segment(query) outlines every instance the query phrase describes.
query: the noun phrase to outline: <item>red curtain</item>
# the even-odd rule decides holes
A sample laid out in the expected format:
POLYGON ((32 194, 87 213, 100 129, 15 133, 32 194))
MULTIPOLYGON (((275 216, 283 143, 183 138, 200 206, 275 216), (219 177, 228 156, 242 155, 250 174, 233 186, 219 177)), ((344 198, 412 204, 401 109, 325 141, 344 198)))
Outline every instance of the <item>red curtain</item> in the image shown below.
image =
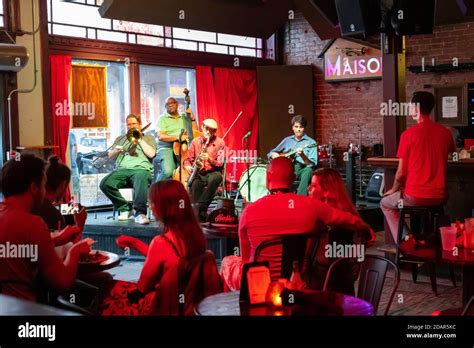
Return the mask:
MULTIPOLYGON (((245 144, 241 140, 248 131, 252 132, 248 139, 250 153, 249 157, 255 157, 257 153, 258 131, 257 92, 257 84, 256 71, 224 68, 214 68, 215 93, 217 102, 218 122, 220 127, 218 135, 223 136, 232 124, 240 112, 242 112, 241 116, 227 135, 225 141, 230 151, 230 157, 244 157, 245 144)), ((227 173, 231 173, 233 179, 238 180, 246 167, 245 163, 232 161, 228 159, 227 168, 227 173)))
POLYGON ((199 122, 201 122, 205 119, 210 118, 214 119, 218 122, 218 116, 216 104, 216 97, 215 93, 213 77, 212 72, 212 68, 205 66, 197 66, 196 69, 196 92, 197 106, 199 117, 199 122))
POLYGON ((63 55, 50 55, 51 81, 51 114, 53 129, 53 141, 55 146, 60 146, 53 151, 61 159, 63 163, 66 163, 66 153, 68 141, 70 124, 69 101, 69 84, 71 75, 72 63, 72 57, 63 55))

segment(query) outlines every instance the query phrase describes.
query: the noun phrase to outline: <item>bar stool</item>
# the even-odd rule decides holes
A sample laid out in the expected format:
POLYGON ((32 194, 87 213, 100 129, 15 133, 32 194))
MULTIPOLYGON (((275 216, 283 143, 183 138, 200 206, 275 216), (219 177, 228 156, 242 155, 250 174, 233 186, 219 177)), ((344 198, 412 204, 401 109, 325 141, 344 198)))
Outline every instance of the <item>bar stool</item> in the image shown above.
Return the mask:
MULTIPOLYGON (((407 214, 410 217, 411 231, 414 236, 434 236, 436 244, 440 244, 440 237, 438 232, 440 216, 444 215, 444 210, 442 205, 438 206, 403 206, 400 210, 400 214, 397 237, 397 246, 395 259, 395 263, 403 262, 412 263, 412 279, 416 284, 418 272, 418 265, 425 263, 415 260, 410 260, 409 257, 403 257, 400 261, 400 249, 399 247, 403 237, 403 230, 405 223, 405 218, 407 214), (418 229, 414 228, 414 217, 420 218, 420 224, 418 229)), ((435 263, 427 263, 428 267, 432 289, 437 297, 436 268, 435 263)), ((452 282, 456 288, 456 284, 453 265, 449 269, 452 282)))

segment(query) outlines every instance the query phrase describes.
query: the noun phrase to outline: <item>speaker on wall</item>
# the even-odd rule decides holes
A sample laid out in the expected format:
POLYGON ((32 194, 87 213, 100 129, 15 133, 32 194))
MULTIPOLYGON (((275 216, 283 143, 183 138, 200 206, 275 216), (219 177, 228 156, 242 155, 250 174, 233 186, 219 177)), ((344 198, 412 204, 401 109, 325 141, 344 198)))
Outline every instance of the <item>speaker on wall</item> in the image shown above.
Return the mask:
POLYGON ((392 10, 391 23, 394 30, 397 35, 406 35, 429 34, 433 32, 435 14, 436 0, 419 0, 415 1, 411 0, 399 0, 394 1, 394 5, 392 10))
POLYGON ((342 36, 367 35, 377 33, 380 31, 381 23, 381 9, 380 0, 335 0, 336 9, 339 21, 339 24, 342 36))

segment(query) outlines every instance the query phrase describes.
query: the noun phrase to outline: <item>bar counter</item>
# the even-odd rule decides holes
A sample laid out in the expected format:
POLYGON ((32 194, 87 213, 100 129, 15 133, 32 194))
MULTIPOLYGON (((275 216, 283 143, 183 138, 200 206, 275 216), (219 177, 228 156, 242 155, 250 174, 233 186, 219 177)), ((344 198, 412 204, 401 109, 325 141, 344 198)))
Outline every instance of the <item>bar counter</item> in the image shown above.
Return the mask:
MULTIPOLYGON (((453 222, 456 218, 463 219, 473 216, 474 212, 474 159, 462 159, 458 161, 448 161, 447 181, 446 181, 449 199, 445 206, 445 214, 449 215, 453 222)), ((398 158, 388 157, 372 157, 367 160, 369 165, 375 168, 382 168, 393 173, 395 172, 398 166, 398 158)), ((385 188, 385 190, 389 189, 391 185, 385 188)))

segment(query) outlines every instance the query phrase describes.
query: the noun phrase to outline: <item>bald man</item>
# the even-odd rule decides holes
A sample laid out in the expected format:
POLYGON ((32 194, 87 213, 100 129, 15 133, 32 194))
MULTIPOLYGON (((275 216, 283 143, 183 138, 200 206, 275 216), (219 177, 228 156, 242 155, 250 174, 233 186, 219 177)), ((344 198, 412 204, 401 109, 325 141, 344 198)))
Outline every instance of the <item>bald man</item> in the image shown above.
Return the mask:
MULTIPOLYGON (((368 230, 369 226, 358 217, 351 214, 337 210, 324 203, 307 196, 299 195, 289 191, 295 178, 292 161, 284 157, 277 157, 271 161, 267 168, 266 185, 271 194, 263 197, 255 202, 250 204, 244 209, 239 222, 239 233, 241 257, 229 256, 223 259, 221 267, 221 274, 227 287, 232 290, 240 289, 242 265, 252 261, 256 247, 263 241, 270 240, 284 234, 300 234, 316 232, 323 225, 359 230, 368 230)), ((269 260, 272 279, 279 278, 281 263, 281 247, 276 246, 265 249, 260 255, 262 260, 269 260)))
POLYGON ((193 113, 191 109, 187 109, 185 113, 180 114, 178 110, 179 104, 177 100, 172 97, 168 97, 165 102, 166 112, 160 116, 157 126, 156 131, 158 138, 158 148, 157 155, 155 159, 155 182, 172 178, 173 173, 179 163, 179 159, 174 155, 173 148, 173 143, 178 140, 179 134, 183 128, 190 143, 193 139, 193 129, 197 129, 196 121, 193 113), (160 171, 156 170, 158 166, 161 170, 160 171), (187 116, 189 113, 190 117, 187 116))
POLYGON ((207 210, 215 195, 222 180, 222 174, 225 146, 224 140, 216 136, 218 126, 216 121, 212 119, 207 119, 203 121, 202 128, 203 135, 193 140, 189 149, 187 158, 184 163, 185 168, 191 175, 195 164, 199 171, 190 185, 189 190, 192 199, 201 221, 207 221, 207 210), (202 154, 198 157, 202 149, 202 154), (207 142, 207 147, 203 149, 206 144, 207 142))

